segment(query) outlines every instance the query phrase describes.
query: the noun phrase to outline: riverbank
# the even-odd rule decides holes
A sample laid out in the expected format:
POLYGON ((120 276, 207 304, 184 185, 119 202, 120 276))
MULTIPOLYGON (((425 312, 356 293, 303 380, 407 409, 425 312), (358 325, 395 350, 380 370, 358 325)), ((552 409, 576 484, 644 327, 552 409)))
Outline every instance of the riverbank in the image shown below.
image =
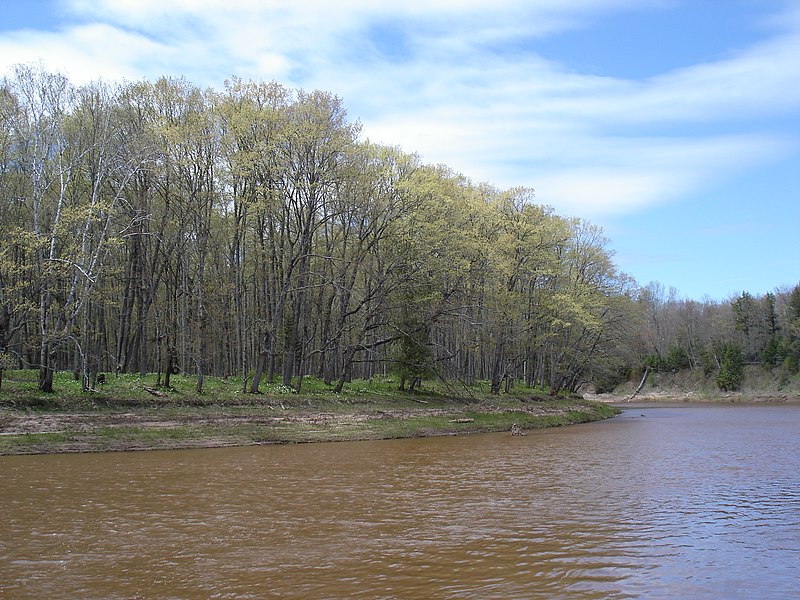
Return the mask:
POLYGON ((623 404, 631 402, 640 403, 760 403, 783 404, 800 404, 800 394, 792 393, 777 393, 763 392, 759 393, 729 392, 713 394, 695 391, 668 390, 644 393, 639 393, 632 400, 629 395, 614 393, 593 394, 589 393, 583 395, 585 399, 610 405, 623 404))
POLYGON ((79 385, 65 377, 57 380, 57 393, 44 395, 36 391, 29 372, 12 372, 5 377, 0 395, 0 455, 197 448, 292 443, 389 439, 509 431, 515 423, 523 430, 590 422, 611 417, 618 412, 605 404, 575 397, 553 399, 529 389, 518 389, 495 397, 482 385, 460 391, 426 383, 420 393, 410 394, 398 391, 392 380, 351 383, 342 394, 333 394, 329 388, 317 380, 306 380, 299 395, 282 386, 262 386, 262 394, 240 394, 238 382, 210 379, 203 394, 192 392, 193 378, 177 376, 171 389, 156 388, 154 379, 128 376, 110 376, 102 390, 90 393, 80 392, 79 385))
MULTIPOLYGON (((790 376, 780 370, 770 371, 754 365, 747 365, 744 370, 744 376, 740 390, 734 391, 723 391, 717 387, 715 378, 706 376, 699 370, 687 370, 666 373, 650 372, 642 388, 635 396, 635 402, 727 402, 740 403, 744 402, 781 403, 800 403, 800 375, 790 376)), ((638 387, 639 379, 635 377, 635 381, 630 381, 620 386, 612 392, 599 394, 585 393, 584 398, 610 404, 627 403, 638 387)))

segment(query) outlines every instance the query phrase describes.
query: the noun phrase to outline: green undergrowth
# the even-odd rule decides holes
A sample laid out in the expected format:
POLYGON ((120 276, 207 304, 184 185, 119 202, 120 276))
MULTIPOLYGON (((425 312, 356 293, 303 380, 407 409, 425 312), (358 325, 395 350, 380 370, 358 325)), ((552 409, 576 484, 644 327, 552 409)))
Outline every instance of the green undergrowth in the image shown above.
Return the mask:
MULTIPOLYGON (((507 393, 495 397, 490 394, 489 381, 479 381, 474 386, 451 385, 441 381, 427 381, 413 394, 400 391, 396 380, 390 377, 378 377, 368 380, 355 380, 346 384, 341 392, 336 393, 334 386, 312 377, 304 377, 300 383, 300 392, 279 383, 262 383, 257 394, 243 392, 242 380, 237 378, 205 377, 202 393, 196 392, 196 377, 189 375, 173 375, 169 389, 158 385, 156 375, 106 374, 106 381, 90 391, 83 391, 80 383, 68 372, 57 372, 54 377, 54 393, 39 392, 37 385, 38 372, 34 370, 4 371, 0 397, 0 407, 19 409, 57 411, 176 407, 237 406, 304 407, 371 404, 380 405, 389 402, 392 406, 449 405, 456 401, 473 402, 490 398, 496 398, 549 401, 546 391, 517 386, 507 393)), ((296 388, 299 382, 295 378, 293 384, 296 388)))

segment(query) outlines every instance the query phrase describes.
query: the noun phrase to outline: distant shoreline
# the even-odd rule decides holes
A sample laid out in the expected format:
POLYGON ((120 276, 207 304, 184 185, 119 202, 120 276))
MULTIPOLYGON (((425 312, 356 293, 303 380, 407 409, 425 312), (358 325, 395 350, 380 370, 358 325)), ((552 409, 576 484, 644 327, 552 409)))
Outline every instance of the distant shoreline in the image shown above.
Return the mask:
POLYGON ((737 392, 714 394, 693 391, 681 392, 669 392, 656 392, 640 393, 630 401, 628 396, 617 394, 584 394, 585 399, 606 404, 617 405, 644 403, 761 403, 784 404, 800 404, 800 395, 796 394, 737 392))

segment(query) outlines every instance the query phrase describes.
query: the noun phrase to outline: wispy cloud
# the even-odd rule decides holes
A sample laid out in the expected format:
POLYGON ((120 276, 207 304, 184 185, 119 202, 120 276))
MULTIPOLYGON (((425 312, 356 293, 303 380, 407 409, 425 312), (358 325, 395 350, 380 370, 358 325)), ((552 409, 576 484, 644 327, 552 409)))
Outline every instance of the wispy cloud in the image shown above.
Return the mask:
POLYGON ((290 85, 330 90, 340 95, 371 139, 419 152, 426 161, 445 163, 473 178, 502 186, 525 185, 536 188, 539 200, 570 214, 589 216, 627 212, 685 195, 735 170, 797 150, 793 140, 771 124, 774 114, 796 115, 800 109, 800 11, 788 11, 770 24, 771 37, 719 59, 640 80, 584 75, 535 53, 535 39, 590 25, 596 15, 613 11, 665 9, 668 0, 543 0, 533 3, 522 0, 426 0, 395 2, 348 0, 342 2, 234 0, 64 0, 73 24, 52 32, 23 31, 0 34, 0 67, 7 73, 12 63, 40 60, 50 67, 62 69, 76 81, 182 75, 201 85, 219 86, 227 76, 278 80, 290 85))

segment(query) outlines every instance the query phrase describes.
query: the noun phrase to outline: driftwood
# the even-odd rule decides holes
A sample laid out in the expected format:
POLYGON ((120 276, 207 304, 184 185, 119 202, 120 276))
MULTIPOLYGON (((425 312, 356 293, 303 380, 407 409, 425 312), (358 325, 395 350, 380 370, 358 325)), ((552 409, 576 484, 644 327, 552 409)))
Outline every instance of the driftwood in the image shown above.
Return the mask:
POLYGON ((513 423, 511 429, 511 435, 514 436, 525 436, 526 434, 522 429, 517 423, 513 423))
POLYGON ((626 398, 626 402, 632 401, 637 394, 643 389, 645 382, 649 372, 649 367, 650 366, 646 367, 642 378, 637 388, 631 395, 626 398))
POLYGON ((474 419, 470 418, 459 418, 455 419, 452 419, 448 422, 453 423, 470 423, 474 422, 474 419))

